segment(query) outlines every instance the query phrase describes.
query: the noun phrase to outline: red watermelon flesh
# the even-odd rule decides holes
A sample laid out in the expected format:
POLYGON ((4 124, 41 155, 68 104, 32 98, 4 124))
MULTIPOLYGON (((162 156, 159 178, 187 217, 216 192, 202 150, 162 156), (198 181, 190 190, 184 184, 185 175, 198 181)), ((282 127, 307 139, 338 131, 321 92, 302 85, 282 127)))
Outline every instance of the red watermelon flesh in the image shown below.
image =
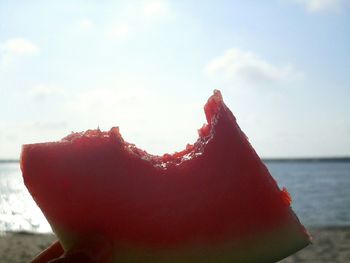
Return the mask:
POLYGON ((64 247, 68 249, 87 237, 96 234, 101 235, 114 243, 114 262, 201 262, 274 262, 287 256, 310 244, 310 237, 290 207, 291 199, 286 189, 280 190, 277 184, 250 144, 247 138, 238 125, 234 116, 224 103, 220 92, 216 90, 204 106, 207 122, 199 131, 199 138, 193 145, 189 145, 183 151, 161 156, 152 155, 123 140, 118 128, 114 127, 110 131, 90 130, 80 133, 73 133, 58 142, 31 144, 24 145, 21 157, 21 166, 25 183, 32 196, 45 215, 64 247))

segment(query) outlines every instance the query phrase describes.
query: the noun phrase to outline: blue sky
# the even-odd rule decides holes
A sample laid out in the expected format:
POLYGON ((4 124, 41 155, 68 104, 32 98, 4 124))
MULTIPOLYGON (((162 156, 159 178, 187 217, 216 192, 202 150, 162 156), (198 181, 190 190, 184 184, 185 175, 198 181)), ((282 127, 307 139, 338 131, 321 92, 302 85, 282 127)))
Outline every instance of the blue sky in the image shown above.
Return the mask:
POLYGON ((118 125, 125 139, 150 152, 158 154, 180 150, 197 138, 197 129, 205 122, 203 105, 214 89, 221 89, 225 100, 261 157, 273 157, 349 156, 350 149, 350 0, 198 1, 153 0, 147 1, 17 1, 1 0, 0 8, 0 158, 19 158, 21 144, 58 140, 71 132, 100 127, 105 130, 118 125))

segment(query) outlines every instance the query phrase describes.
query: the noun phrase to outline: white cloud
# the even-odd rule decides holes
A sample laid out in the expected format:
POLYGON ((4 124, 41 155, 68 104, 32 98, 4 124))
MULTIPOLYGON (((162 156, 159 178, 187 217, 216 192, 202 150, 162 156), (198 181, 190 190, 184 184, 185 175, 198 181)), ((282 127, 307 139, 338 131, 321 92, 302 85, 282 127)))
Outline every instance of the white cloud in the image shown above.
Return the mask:
POLYGON ((108 111, 114 108, 117 108, 123 105, 130 103, 137 103, 147 96, 144 90, 138 89, 125 89, 125 90, 109 88, 98 88, 94 89, 91 89, 84 92, 78 94, 73 98, 72 102, 69 106, 76 111, 80 111, 83 112, 92 109, 97 113, 99 112, 104 113, 107 108, 107 112, 108 111))
POLYGON ((233 48, 228 50, 221 56, 212 60, 212 61, 207 64, 205 71, 209 76, 220 77, 230 81, 247 82, 251 84, 257 83, 261 84, 275 82, 296 80, 302 78, 302 73, 297 70, 291 65, 275 65, 265 60, 254 53, 241 50, 237 48, 233 48))
POLYGON ((150 17, 159 16, 163 16, 167 14, 168 12, 168 2, 160 0, 156 0, 158 1, 152 1, 145 5, 144 10, 144 12, 145 16, 150 17))
POLYGON ((341 11, 344 7, 350 3, 350 1, 348 0, 291 0, 294 2, 301 5, 307 10, 310 12, 315 12, 334 11, 341 11))
POLYGON ((173 15, 170 11, 169 4, 167 0, 155 0, 151 1, 145 1, 145 5, 133 4, 128 4, 126 10, 116 17, 116 19, 109 27, 107 24, 107 29, 105 32, 105 36, 113 40, 121 40, 126 38, 132 35, 132 36, 136 35, 140 33, 142 34, 144 30, 149 30, 153 26, 161 21, 163 21, 173 17, 173 15))
POLYGON ((26 39, 22 38, 13 38, 1 43, 0 44, 0 70, 6 68, 12 64, 19 57, 35 55, 39 53, 40 49, 37 45, 30 41, 26 39))
POLYGON ((109 34, 108 34, 110 38, 117 40, 125 38, 130 32, 131 27, 127 24, 121 24, 114 26, 109 32, 109 34))
POLYGON ((29 91, 29 95, 33 98, 37 100, 44 100, 51 96, 55 96, 63 93, 63 90, 55 85, 48 84, 44 85, 45 84, 38 84, 40 85, 33 86, 29 91))
POLYGON ((39 47, 30 41, 26 39, 22 38, 14 38, 8 40, 2 44, 0 44, 0 47, 3 53, 10 53, 14 55, 30 55, 37 54, 39 51, 39 47))
POLYGON ((80 32, 85 32, 89 31, 93 28, 94 24, 93 21, 87 18, 83 18, 85 19, 82 19, 78 21, 77 21, 76 25, 76 29, 80 32))
POLYGON ((65 121, 44 121, 46 122, 40 121, 42 122, 35 122, 31 125, 35 126, 35 128, 42 130, 65 130, 68 125, 69 124, 65 121))

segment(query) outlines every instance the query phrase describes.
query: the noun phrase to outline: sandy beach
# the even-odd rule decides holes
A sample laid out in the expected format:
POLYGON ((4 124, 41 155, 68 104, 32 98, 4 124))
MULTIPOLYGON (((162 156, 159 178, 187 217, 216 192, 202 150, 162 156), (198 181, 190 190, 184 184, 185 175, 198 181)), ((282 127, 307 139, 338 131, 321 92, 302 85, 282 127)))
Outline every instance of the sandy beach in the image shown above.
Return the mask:
MULTIPOLYGON (((314 263, 318 262, 325 263, 329 263, 333 262, 342 263, 350 262, 350 227, 328 227, 330 228, 312 229, 310 231, 313 237, 313 244, 299 252, 279 262, 288 263, 303 262, 314 263)), ((54 235, 44 234, 16 233, 6 233, 0 237, 0 262, 5 263, 21 263, 28 262, 32 258, 40 251, 45 248, 56 239, 54 235)))

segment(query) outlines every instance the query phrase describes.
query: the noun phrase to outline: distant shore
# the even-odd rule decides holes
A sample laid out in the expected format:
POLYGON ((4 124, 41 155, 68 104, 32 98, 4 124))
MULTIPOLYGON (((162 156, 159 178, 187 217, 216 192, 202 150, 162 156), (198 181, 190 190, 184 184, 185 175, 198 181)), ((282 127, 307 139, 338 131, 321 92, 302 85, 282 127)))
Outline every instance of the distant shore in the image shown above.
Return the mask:
POLYGON ((0 159, 0 164, 3 163, 17 163, 20 161, 17 159, 0 159))
MULTIPOLYGON (((338 262, 350 262, 350 226, 348 227, 336 227, 314 228, 310 228, 310 232, 313 238, 313 244, 307 247, 295 254, 279 262, 282 263, 313 262, 327 263, 338 262)), ((24 232, 8 232, 0 236, 0 262, 5 263, 26 263, 42 250, 51 244, 57 238, 52 234, 36 234, 24 232)))
POLYGON ((312 157, 308 158, 263 158, 261 159, 265 162, 350 162, 350 157, 312 157))

